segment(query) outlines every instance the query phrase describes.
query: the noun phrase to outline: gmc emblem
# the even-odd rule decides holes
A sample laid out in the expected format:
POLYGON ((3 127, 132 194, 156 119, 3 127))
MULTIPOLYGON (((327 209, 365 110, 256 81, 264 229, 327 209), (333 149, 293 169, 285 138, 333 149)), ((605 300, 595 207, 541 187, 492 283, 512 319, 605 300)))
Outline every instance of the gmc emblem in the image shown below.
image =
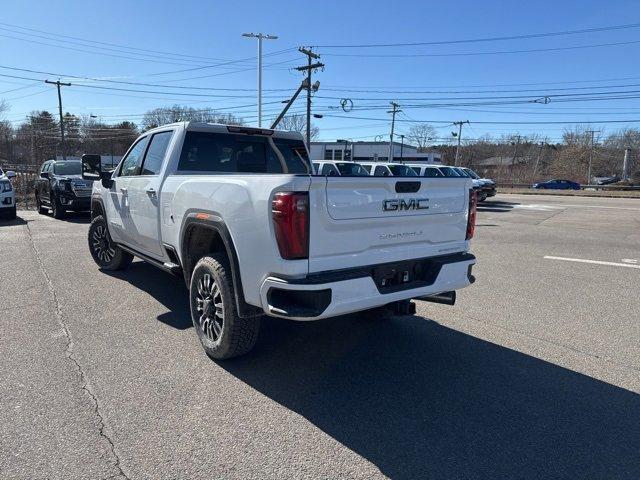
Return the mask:
POLYGON ((427 198, 415 198, 411 199, 391 199, 383 201, 383 211, 399 211, 420 210, 429 208, 427 198))

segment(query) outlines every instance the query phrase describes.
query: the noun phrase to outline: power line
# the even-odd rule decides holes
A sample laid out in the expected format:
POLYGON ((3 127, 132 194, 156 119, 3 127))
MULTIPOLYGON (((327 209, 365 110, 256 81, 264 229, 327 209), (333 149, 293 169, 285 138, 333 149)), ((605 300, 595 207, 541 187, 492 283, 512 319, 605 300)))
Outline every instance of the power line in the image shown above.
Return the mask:
MULTIPOLYGON (((66 78, 114 84, 118 84, 138 86, 143 86, 178 89, 216 91, 244 91, 251 92, 256 89, 242 88, 230 88, 208 87, 186 86, 151 83, 125 81, 101 78, 59 73, 23 68, 0 65, 0 68, 8 70, 47 75, 51 75, 66 78)), ((265 89, 265 91, 287 91, 291 89, 282 88, 280 89, 265 89)))
MULTIPOLYGON (((581 83, 592 83, 607 82, 629 80, 635 80, 640 79, 637 75, 633 77, 622 77, 603 79, 590 79, 566 81, 544 82, 513 83, 493 84, 465 85, 459 85, 455 88, 477 88, 500 87, 525 86, 548 85, 570 84, 581 83)), ((421 89, 434 88, 452 88, 452 85, 412 86, 372 86, 366 87, 349 85, 351 86, 328 85, 324 90, 347 91, 353 91, 358 92, 360 88, 372 89, 417 88, 421 89)), ((379 93, 403 93, 402 91, 398 92, 388 90, 384 90, 379 93)), ((377 93, 372 90, 371 93, 377 93)))
POLYGON ((394 54, 338 54, 326 53, 325 56, 368 58, 406 58, 429 57, 448 57, 471 56, 480 56, 510 54, 548 52, 584 49, 637 44, 640 43, 640 40, 617 42, 583 45, 563 47, 555 47, 531 49, 511 50, 480 52, 463 52, 441 53, 394 54))
MULTIPOLYGON (((0 22, 0 25, 17 29, 44 34, 50 37, 51 40, 56 40, 56 37, 61 38, 65 38, 82 42, 89 44, 93 44, 112 47, 116 47, 122 49, 162 55, 166 56, 167 55, 188 58, 205 61, 227 61, 228 59, 198 56, 147 49, 138 48, 124 45, 98 41, 57 33, 48 32, 41 30, 0 22)), ((12 31, 8 28, 3 28, 3 30, 12 31)), ((38 37, 41 38, 48 38, 46 37, 38 37)))
POLYGON ((640 23, 629 24, 617 25, 575 30, 570 30, 540 33, 507 36, 493 37, 485 37, 469 39, 447 40, 439 41, 401 43, 375 44, 328 45, 318 45, 317 48, 371 48, 394 47, 419 46, 428 45, 439 45, 469 43, 487 42, 550 37, 572 35, 607 31, 640 28, 640 23))
MULTIPOLYGON (((562 124, 577 124, 592 123, 596 124, 619 123, 640 123, 640 119, 627 119, 623 120, 592 120, 570 121, 474 121, 473 124, 500 125, 539 125, 562 124)), ((388 119, 378 118, 353 116, 326 114, 323 117, 365 120, 378 121, 385 121, 388 119)), ((454 123, 450 121, 434 120, 414 120, 413 123, 442 123, 451 125, 454 123)), ((397 119, 396 122, 412 122, 407 120, 397 119)))

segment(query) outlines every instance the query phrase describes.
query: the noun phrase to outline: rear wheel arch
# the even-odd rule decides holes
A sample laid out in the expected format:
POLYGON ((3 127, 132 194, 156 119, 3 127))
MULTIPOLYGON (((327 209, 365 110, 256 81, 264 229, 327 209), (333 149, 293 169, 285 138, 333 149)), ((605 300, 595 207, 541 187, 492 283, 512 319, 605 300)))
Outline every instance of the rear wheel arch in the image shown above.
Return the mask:
POLYGON ((188 214, 183 224, 180 245, 180 254, 185 283, 189 287, 193 270, 198 262, 202 257, 214 254, 224 254, 228 258, 230 267, 237 310, 240 317, 247 317, 262 315, 262 310, 246 303, 239 268, 238 256, 230 234, 222 218, 212 214, 206 219, 196 218, 196 213, 188 214))

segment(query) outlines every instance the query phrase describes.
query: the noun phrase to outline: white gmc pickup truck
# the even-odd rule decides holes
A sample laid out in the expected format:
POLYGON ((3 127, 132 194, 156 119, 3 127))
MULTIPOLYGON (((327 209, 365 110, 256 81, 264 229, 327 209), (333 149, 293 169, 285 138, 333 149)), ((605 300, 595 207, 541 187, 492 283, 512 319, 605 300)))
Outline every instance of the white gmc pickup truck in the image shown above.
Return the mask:
POLYGON ((302 137, 296 133, 244 127, 197 123, 176 123, 147 131, 136 140, 113 172, 102 172, 100 156, 86 155, 83 159, 83 178, 94 181, 91 204, 92 218, 88 238, 90 253, 102 270, 124 269, 135 256, 184 279, 190 291, 190 310, 195 329, 207 354, 219 360, 247 353, 255 343, 263 314, 297 320, 313 320, 390 305, 409 314, 413 297, 453 304, 455 291, 475 281, 471 271, 476 259, 468 251, 475 224, 475 195, 469 178, 446 178, 335 176, 315 176, 302 137))

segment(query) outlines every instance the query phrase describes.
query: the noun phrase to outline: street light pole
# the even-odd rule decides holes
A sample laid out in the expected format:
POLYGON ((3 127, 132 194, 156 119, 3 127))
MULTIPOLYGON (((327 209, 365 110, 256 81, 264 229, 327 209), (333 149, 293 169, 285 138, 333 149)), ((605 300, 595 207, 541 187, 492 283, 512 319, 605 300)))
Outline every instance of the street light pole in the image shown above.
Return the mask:
POLYGON ((262 39, 274 40, 278 38, 278 36, 260 33, 256 34, 252 33, 243 33, 242 36, 249 38, 258 38, 258 77, 257 84, 258 96, 258 127, 262 126, 262 39))

